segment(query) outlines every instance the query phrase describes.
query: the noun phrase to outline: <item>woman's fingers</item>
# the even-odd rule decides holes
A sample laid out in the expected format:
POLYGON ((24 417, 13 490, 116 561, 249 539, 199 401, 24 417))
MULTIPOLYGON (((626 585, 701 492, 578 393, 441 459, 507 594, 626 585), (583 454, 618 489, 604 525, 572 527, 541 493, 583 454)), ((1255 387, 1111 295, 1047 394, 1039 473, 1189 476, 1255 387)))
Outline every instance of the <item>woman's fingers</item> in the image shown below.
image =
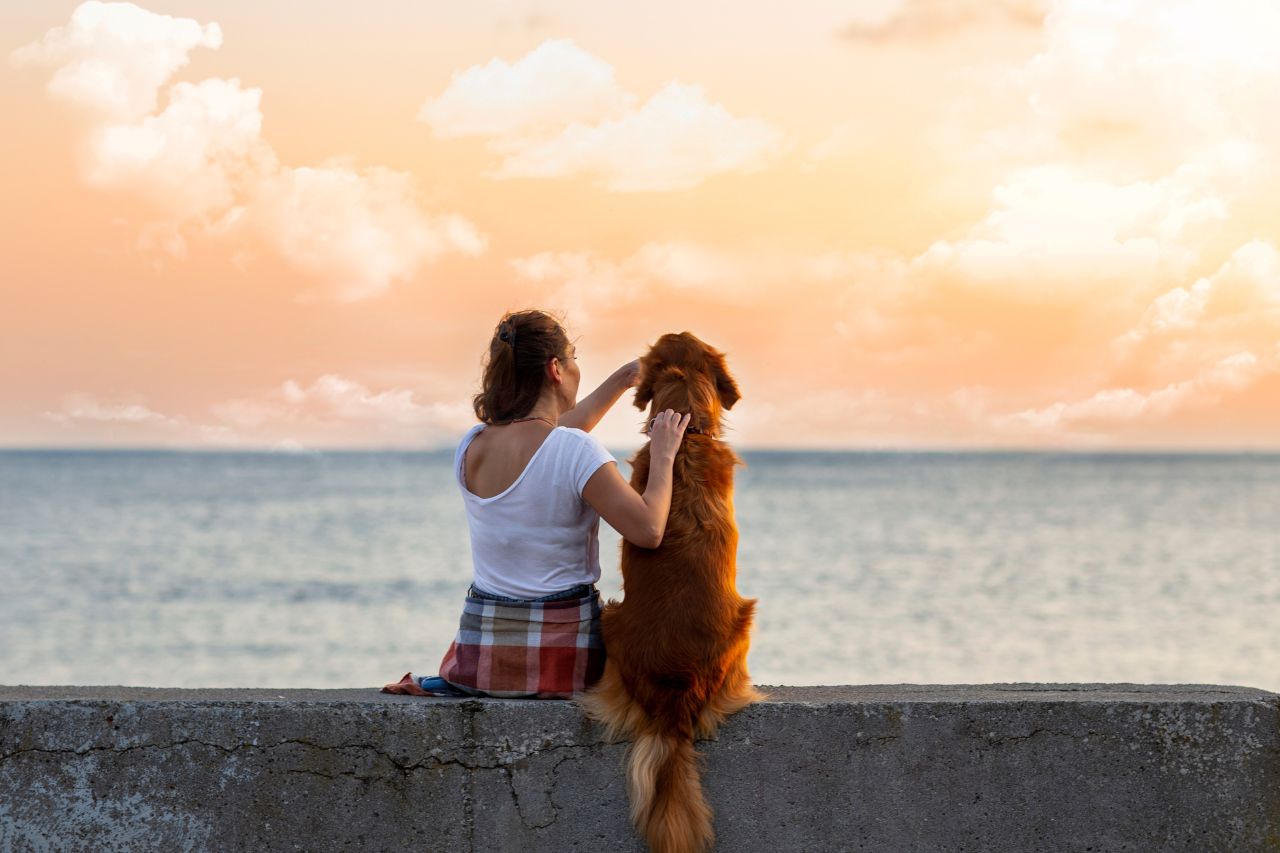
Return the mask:
POLYGON ((661 434, 665 437, 678 436, 683 434, 691 420, 693 413, 678 413, 668 408, 654 416, 649 423, 649 434, 661 434))
POLYGON ((659 426, 668 427, 678 425, 683 418, 685 426, 692 414, 682 415, 676 412, 672 409, 666 409, 659 413, 650 420, 649 425, 650 431, 659 426))

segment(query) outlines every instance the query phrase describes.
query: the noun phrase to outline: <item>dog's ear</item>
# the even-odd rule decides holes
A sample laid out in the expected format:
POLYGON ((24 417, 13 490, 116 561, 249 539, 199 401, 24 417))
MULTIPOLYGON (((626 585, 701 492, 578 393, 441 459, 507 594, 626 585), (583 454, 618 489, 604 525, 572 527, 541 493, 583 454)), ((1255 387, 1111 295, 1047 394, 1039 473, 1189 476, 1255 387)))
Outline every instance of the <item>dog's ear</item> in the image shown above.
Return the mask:
POLYGON ((641 359, 639 381, 635 389, 634 405, 643 412, 652 400, 654 372, 650 363, 645 359, 641 359))
POLYGON ((716 351, 711 358, 712 372, 722 407, 726 410, 730 410, 737 401, 742 397, 735 381, 728 372, 724 354, 716 351))
POLYGON ((652 365, 642 366, 641 382, 637 387, 635 405, 642 410, 651 402, 655 386, 661 382, 683 381, 687 379, 687 372, 679 366, 665 363, 658 363, 652 365))

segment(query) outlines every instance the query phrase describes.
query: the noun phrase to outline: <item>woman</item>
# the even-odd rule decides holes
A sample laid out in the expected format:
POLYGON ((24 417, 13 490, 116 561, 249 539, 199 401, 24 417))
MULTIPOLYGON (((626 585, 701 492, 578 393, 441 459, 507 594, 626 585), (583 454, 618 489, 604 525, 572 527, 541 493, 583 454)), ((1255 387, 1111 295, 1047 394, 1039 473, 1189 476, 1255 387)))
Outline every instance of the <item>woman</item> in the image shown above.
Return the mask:
POLYGON ((565 699, 598 680, 605 658, 599 631, 600 601, 594 585, 600 576, 598 525, 601 517, 630 542, 641 547, 656 548, 663 538, 671 501, 672 465, 691 416, 666 410, 649 425, 652 465, 643 496, 623 479, 611 454, 589 432, 637 379, 638 361, 622 366, 581 402, 576 402, 580 375, 575 349, 560 324, 542 311, 527 311, 505 315, 491 339, 480 392, 472 401, 479 423, 465 435, 455 454, 454 472, 466 506, 471 538, 474 574, 457 634, 441 664, 440 675, 415 679, 411 673, 382 691, 418 695, 475 695, 565 699))

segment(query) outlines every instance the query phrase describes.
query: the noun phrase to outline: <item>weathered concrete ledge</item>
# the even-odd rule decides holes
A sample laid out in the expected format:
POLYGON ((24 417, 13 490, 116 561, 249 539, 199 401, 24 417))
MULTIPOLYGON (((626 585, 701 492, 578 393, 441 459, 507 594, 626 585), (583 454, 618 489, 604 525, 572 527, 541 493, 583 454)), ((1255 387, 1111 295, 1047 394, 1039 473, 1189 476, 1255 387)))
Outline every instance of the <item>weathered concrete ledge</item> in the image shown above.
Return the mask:
MULTIPOLYGON (((606 744, 570 703, 427 699, 378 693, 377 689, 323 690, 0 687, 0 851, 224 850, 641 851, 626 821, 622 745, 606 744)), ((1263 851, 1280 850, 1280 696, 1259 690, 1209 685, 1008 684, 1004 685, 771 688, 772 698, 735 716, 714 741, 703 743, 704 782, 716 814, 718 850, 731 851, 1263 851)))

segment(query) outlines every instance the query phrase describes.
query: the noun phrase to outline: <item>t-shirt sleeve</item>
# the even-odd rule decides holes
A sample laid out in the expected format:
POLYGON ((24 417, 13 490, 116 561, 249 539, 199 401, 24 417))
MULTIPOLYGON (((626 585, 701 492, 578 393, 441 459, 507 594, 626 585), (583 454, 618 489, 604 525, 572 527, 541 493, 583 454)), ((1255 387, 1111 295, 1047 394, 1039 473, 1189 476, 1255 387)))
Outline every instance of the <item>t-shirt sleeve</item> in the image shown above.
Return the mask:
POLYGON ((579 446, 574 466, 574 483, 577 492, 580 496, 588 480, 603 464, 616 461, 612 454, 596 439, 588 433, 578 431, 582 439, 579 446))
POLYGON ((458 445, 455 451, 453 464, 454 478, 460 490, 466 491, 464 483, 464 473, 462 470, 462 463, 465 452, 474 435, 484 428, 485 424, 477 424, 470 428, 458 445))

